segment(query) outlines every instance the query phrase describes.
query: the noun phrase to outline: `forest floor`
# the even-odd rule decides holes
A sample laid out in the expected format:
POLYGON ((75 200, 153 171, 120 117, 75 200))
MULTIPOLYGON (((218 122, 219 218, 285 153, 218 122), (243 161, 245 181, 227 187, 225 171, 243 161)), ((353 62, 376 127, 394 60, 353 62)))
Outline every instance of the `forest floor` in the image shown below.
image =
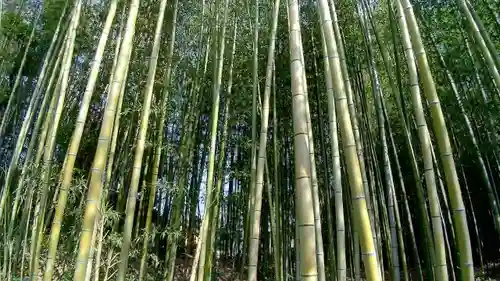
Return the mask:
MULTIPOLYGON (((490 263, 485 266, 484 274, 478 278, 481 278, 478 280, 483 280, 500 281, 500 261, 497 261, 499 262, 490 263)), ((476 269, 476 272, 480 271, 478 270, 480 269, 476 269)))
MULTIPOLYGON (((231 262, 220 264, 216 267, 216 271, 217 277, 216 281, 240 281, 245 280, 240 278, 239 279, 240 271, 234 268, 231 262)), ((483 273, 479 268, 475 268, 476 276, 475 281, 500 281, 500 260, 499 262, 489 263, 485 268, 483 273)), ((175 281, 189 281, 192 260, 189 258, 187 259, 178 259, 176 265, 176 275, 174 278, 175 281)), ((418 280, 416 273, 411 276, 411 280, 418 280)), ((390 276, 388 272, 385 272, 386 280, 390 280, 390 276)), ((347 281, 354 281, 354 278, 347 277, 347 281)), ((364 281, 367 279, 361 278, 362 281, 364 281)), ((275 281, 270 279, 265 281, 275 281)))

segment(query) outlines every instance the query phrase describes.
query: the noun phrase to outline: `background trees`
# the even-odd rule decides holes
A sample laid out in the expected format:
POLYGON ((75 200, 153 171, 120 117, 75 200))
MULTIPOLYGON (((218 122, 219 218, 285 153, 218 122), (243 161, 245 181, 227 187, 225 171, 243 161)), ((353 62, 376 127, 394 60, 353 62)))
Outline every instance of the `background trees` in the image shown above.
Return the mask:
POLYGON ((499 253, 500 214, 497 187, 500 182, 499 83, 500 6, 494 1, 325 0, 317 1, 86 1, 54 0, 46 1, 10 1, 3 3, 0 30, 0 181, 0 273, 3 281, 23 278, 51 280, 208 280, 212 278, 262 280, 465 280, 491 275, 499 253))

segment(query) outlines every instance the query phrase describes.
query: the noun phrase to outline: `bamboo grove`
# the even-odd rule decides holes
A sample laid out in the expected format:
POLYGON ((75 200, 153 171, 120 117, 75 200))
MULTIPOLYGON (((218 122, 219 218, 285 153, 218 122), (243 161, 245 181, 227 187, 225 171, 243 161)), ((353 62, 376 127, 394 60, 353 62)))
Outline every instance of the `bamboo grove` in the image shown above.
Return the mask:
POLYGON ((500 257, 500 129, 500 2, 492 0, 310 0, 234 0, 190 1, 168 0, 79 0, 15 1, 0 1, 0 280, 69 280, 80 281, 171 280, 380 281, 454 281, 495 280, 500 257))

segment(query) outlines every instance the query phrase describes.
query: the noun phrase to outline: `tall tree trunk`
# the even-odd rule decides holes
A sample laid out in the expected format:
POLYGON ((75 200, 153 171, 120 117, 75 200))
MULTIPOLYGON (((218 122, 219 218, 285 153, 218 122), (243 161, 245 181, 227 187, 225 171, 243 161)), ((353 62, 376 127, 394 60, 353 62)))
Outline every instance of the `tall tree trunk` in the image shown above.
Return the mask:
POLYGON ((31 242, 33 251, 31 253, 31 280, 34 281, 38 279, 39 260, 44 231, 44 222, 46 211, 50 185, 51 171, 53 163, 53 156, 55 148, 58 128, 64 106, 66 94, 68 90, 69 76, 73 59, 73 54, 77 28, 79 24, 81 11, 82 1, 77 1, 73 10, 70 27, 68 31, 68 39, 66 42, 66 49, 62 61, 60 78, 61 80, 59 91, 53 94, 58 96, 57 103, 53 118, 50 122, 51 126, 48 133, 48 138, 45 144, 43 164, 41 168, 41 175, 42 193, 36 207, 39 211, 38 217, 33 218, 37 221, 34 231, 35 235, 32 238, 31 242))
POLYGON ((464 281, 470 281, 474 279, 474 273, 472 256, 472 252, 470 244, 470 236, 468 230, 466 214, 454 161, 452 150, 443 114, 439 101, 432 74, 430 70, 417 23, 416 18, 411 7, 409 0, 401 0, 401 3, 404 8, 405 17, 409 28, 413 47, 415 49, 416 57, 419 69, 422 76, 422 82, 427 100, 429 105, 440 156, 443 167, 446 183, 448 187, 448 195, 450 199, 450 204, 453 211, 454 226, 457 237, 457 242, 460 254, 460 264, 462 279, 464 281))
POLYGON ((100 66, 106 45, 108 36, 115 16, 117 4, 118 0, 113 0, 110 5, 106 20, 94 57, 89 77, 78 115, 76 123, 66 155, 66 159, 61 172, 61 184, 59 191, 55 213, 52 223, 50 235, 50 242, 46 265, 44 273, 44 280, 48 281, 52 280, 53 268, 58 246, 61 225, 67 201, 69 190, 72 180, 74 167, 80 143, 82 137, 93 92, 96 84, 100 66))
POLYGON ((120 257, 120 263, 117 277, 117 281, 124 281, 127 269, 130 245, 131 243, 133 226, 135 211, 135 207, 137 200, 137 192, 140 180, 142 169, 142 162, 144 151, 149 122, 150 109, 152 101, 154 81, 155 77, 159 51, 160 49, 163 21, 166 8, 167 0, 161 0, 160 5, 152 50, 149 63, 147 80, 144 95, 144 99, 140 121, 139 133, 135 147, 135 152, 132 170, 131 182, 129 187, 124 228, 122 247, 120 257))
POLYGON ((276 33, 278 21, 280 0, 275 0, 273 8, 271 32, 269 42, 268 56, 267 60, 265 86, 261 116, 261 124, 258 156, 257 165, 257 172, 255 181, 254 198, 253 208, 251 209, 249 250, 248 265, 248 273, 247 280, 252 281, 257 281, 257 269, 260 235, 260 225, 262 202, 262 196, 264 181, 264 167, 266 163, 267 147, 267 137, 269 116, 271 87, 272 85, 272 77, 275 52, 276 33))
POLYGON ((353 202, 356 228, 360 235, 361 249, 362 249, 366 275, 369 281, 381 280, 381 275, 373 237, 371 223, 368 213, 363 185, 361 178, 360 161, 357 154, 356 145, 351 119, 348 108, 345 86, 343 82, 340 62, 338 56, 336 41, 331 24, 331 19, 330 14, 326 0, 320 0, 319 5, 321 24, 324 29, 324 33, 329 59, 329 64, 331 71, 336 103, 335 104, 339 121, 342 140, 345 154, 345 158, 351 189, 351 198, 353 202))
POLYGON ((289 3, 289 11, 288 15, 289 27, 290 60, 292 92, 293 119, 295 158, 295 180, 296 188, 295 192, 296 204, 296 237, 298 241, 296 249, 299 258, 299 262, 296 266, 297 270, 297 274, 301 280, 318 280, 318 272, 316 254, 316 241, 306 237, 315 237, 315 224, 313 206, 313 200, 311 176, 311 165, 309 151, 309 142, 307 118, 307 99, 305 82, 305 69, 303 63, 303 56, 301 42, 299 11, 299 6, 297 0, 291 0, 289 3))
POLYGON ((117 105, 123 83, 125 83, 128 66, 131 54, 135 29, 135 24, 138 12, 140 0, 131 0, 130 8, 123 39, 115 71, 114 80, 110 89, 99 136, 99 140, 94 158, 90 180, 81 233, 79 241, 79 247, 76 262, 74 277, 74 281, 83 281, 85 275, 89 252, 91 238, 94 226, 94 222, 96 217, 96 211, 100 202, 101 189, 103 184, 102 179, 108 157, 108 148, 112 134, 117 105))
POLYGON ((441 222, 441 213, 439 207, 439 202, 431 153, 430 137, 423 110, 418 81, 417 70, 414 59, 415 59, 410 38, 409 30, 401 1, 396 0, 396 4, 398 13, 398 18, 403 45, 405 50, 407 65, 408 65, 410 80, 410 88, 415 119, 417 126, 424 166, 424 174, 425 180, 429 194, 429 200, 432 222, 434 245, 434 265, 435 275, 437 280, 448 280, 448 275, 446 261, 444 237, 441 222))

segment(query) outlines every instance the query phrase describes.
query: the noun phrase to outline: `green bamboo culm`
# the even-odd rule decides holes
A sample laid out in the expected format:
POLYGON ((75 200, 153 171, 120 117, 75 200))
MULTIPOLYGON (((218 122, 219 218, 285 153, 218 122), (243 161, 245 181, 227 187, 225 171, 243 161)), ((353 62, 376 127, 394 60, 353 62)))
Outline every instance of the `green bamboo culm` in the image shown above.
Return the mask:
POLYGON ((154 145, 154 151, 150 181, 149 183, 150 187, 145 227, 145 238, 143 242, 142 255, 140 264, 139 281, 142 281, 144 277, 146 269, 146 259, 148 251, 148 237, 150 232, 152 219, 152 215, 156 193, 156 188, 162 151, 163 136, 164 126, 160 126, 165 123, 166 115, 166 110, 170 89, 169 85, 171 77, 172 59, 176 35, 176 31, 178 4, 178 0, 175 0, 173 9, 171 26, 169 31, 167 55, 167 67, 165 77, 165 83, 160 102, 160 108, 161 110, 158 119, 156 138, 154 145))
POLYGON ((137 193, 141 175, 143 157, 147 134, 151 104, 152 102, 154 81, 160 46, 164 15, 166 10, 167 0, 161 0, 160 5, 155 34, 149 63, 147 80, 144 92, 144 98, 140 120, 140 125, 135 148, 134 160, 132 165, 132 174, 127 199, 125 223, 123 233, 123 240, 120 257, 120 264, 117 276, 117 281, 124 281, 127 270, 129 252, 132 236, 132 231, 134 219, 137 193))
POLYGON ((102 179, 108 155, 108 147, 112 133, 113 125, 116 113, 116 109, 121 88, 126 79, 126 72, 130 59, 132 48, 132 43, 135 31, 135 24, 138 12, 140 0, 131 0, 127 22, 114 76, 108 96, 108 100, 105 111, 99 135, 99 139, 94 159, 89 185, 81 233, 79 241, 79 247, 75 265, 74 281, 84 281, 89 254, 91 240, 98 208, 100 204, 100 198, 102 186, 102 179))
POLYGON ((66 49, 62 60, 60 77, 61 81, 58 91, 54 93, 54 96, 58 96, 53 118, 51 121, 51 126, 48 132, 47 139, 45 143, 43 158, 43 165, 41 168, 41 179, 42 189, 40 197, 35 208, 35 215, 34 219, 36 223, 32 236, 31 245, 31 260, 30 264, 31 272, 31 280, 34 281, 38 279, 38 275, 40 255, 44 232, 45 212, 49 194, 51 171, 53 163, 53 157, 55 148, 59 122, 62 114, 68 89, 69 80, 69 76, 73 59, 73 55, 77 28, 79 24, 82 6, 82 1, 77 1, 74 8, 68 33, 68 38, 66 41, 66 49))
POLYGON ((266 159, 267 135, 269 118, 270 102, 270 98, 272 82, 273 67, 275 54, 275 49, 276 35, 278 20, 280 2, 279 0, 275 0, 273 7, 271 33, 269 41, 269 46, 266 70, 265 86, 264 93, 261 116, 261 124, 258 156, 257 163, 257 169, 253 208, 252 209, 250 231, 251 231, 249 245, 248 270, 248 275, 247 279, 253 281, 257 281, 257 268, 259 245, 261 212, 262 206, 262 195, 264 183, 264 167, 266 159))
POLYGON ((446 125, 433 78, 422 41, 419 28, 409 0, 400 0, 403 8, 411 39, 412 45, 415 50, 417 64, 420 71, 425 95, 429 105, 432 118, 433 127, 438 145, 438 150, 443 167, 448 194, 453 215, 454 227, 457 238, 457 242, 460 254, 459 262, 462 281, 470 281, 474 280, 474 273, 469 231, 468 230, 466 212, 462 197, 451 146, 446 125))
POLYGON ((2 2, 0 41, 0 167, 0 266, 0 280, 13 281, 20 279, 51 281, 73 277, 73 281, 178 280, 203 281, 219 280, 386 281, 469 281, 492 278, 500 230, 499 183, 500 155, 498 117, 498 4, 491 0, 426 1, 425 5, 409 0, 339 2, 334 0, 168 1, 112 0, 105 2, 55 0, 43 4, 27 1, 2 2))
POLYGON ((52 224, 50 235, 50 242, 48 255, 44 275, 44 280, 52 280, 53 271, 55 258, 57 253, 57 247, 59 240, 61 226, 68 197, 69 188, 73 177, 73 172, 77 154, 82 137, 87 117, 91 99, 93 94, 108 37, 116 11, 118 0, 113 0, 110 5, 106 20, 93 61, 92 67, 84 94, 71 140, 66 155, 66 159, 63 167, 61 171, 61 184, 59 191, 56 208, 52 224))
POLYGON ((332 81, 334 86, 333 90, 335 97, 335 104, 345 155, 345 162, 348 169, 348 173, 351 190, 351 195, 355 212, 354 220, 357 228, 360 234, 361 249, 362 249, 366 275, 368 280, 381 280, 380 270, 378 262, 372 233, 372 229, 365 198, 365 194, 361 177, 360 162, 357 153, 353 129, 346 99, 345 86, 343 82, 341 68, 336 43, 332 26, 328 3, 324 0, 320 0, 319 5, 320 19, 323 26, 324 34, 332 77, 332 81))
POLYGON ((470 5, 469 1, 465 0, 456 0, 456 4, 464 17, 468 28, 471 32, 474 39, 486 64, 488 70, 498 91, 496 92, 500 92, 500 60, 497 49, 492 42, 488 33, 481 22, 473 8, 470 5))

